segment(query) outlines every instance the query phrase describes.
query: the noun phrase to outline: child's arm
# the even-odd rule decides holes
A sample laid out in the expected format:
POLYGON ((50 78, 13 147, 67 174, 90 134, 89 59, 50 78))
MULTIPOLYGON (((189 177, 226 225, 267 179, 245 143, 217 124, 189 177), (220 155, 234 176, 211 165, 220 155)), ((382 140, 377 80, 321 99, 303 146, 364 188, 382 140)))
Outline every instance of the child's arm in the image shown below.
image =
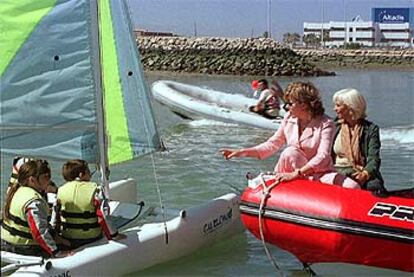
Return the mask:
POLYGON ((100 189, 98 189, 93 200, 94 201, 94 205, 96 209, 96 213, 98 217, 98 223, 99 223, 104 234, 108 240, 109 240, 118 235, 118 230, 113 226, 112 225, 109 217, 110 215, 110 211, 107 199, 103 197, 103 191, 100 189))
POLYGON ((52 256, 58 252, 56 244, 50 232, 47 218, 48 214, 48 209, 47 204, 43 202, 38 200, 34 200, 26 206, 25 211, 29 227, 32 233, 33 239, 37 241, 42 249, 50 255, 52 256))

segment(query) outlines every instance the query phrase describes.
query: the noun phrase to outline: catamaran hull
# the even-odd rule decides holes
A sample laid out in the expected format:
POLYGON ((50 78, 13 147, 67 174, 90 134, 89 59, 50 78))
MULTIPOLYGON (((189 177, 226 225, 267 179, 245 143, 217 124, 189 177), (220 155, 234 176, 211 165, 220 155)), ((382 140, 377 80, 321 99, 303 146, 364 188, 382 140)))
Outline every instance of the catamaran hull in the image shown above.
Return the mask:
MULTIPOLYGON (((393 269, 410 272, 414 272, 414 199, 398 197, 378 197, 367 191, 347 189, 337 186, 333 186, 311 181, 299 180, 286 183, 282 183, 273 188, 263 205, 262 226, 265 241, 275 245, 292 253, 301 261, 308 264, 321 263, 347 263, 393 269)), ((248 187, 241 196, 241 215, 242 221, 247 229, 260 239, 259 216, 260 205, 262 201, 262 184, 254 188, 248 187)), ((275 179, 268 179, 267 186, 271 185, 275 179)))
POLYGON ((13 276, 117 276, 134 272, 187 255, 197 250, 210 245, 214 242, 228 237, 242 231, 242 226, 238 209, 239 197, 234 194, 228 194, 211 201, 204 205, 181 211, 179 216, 165 223, 152 223, 126 230, 122 232, 127 237, 118 241, 108 241, 104 239, 77 250, 73 256, 57 259, 50 259, 43 265, 23 267, 14 272, 13 276))
POLYGON ((254 113, 248 112, 248 107, 256 104, 257 100, 238 94, 230 94, 208 89, 204 89, 196 86, 170 81, 158 81, 153 83, 152 88, 152 92, 155 99, 162 104, 167 106, 174 112, 186 118, 195 119, 210 119, 223 122, 239 124, 263 129, 276 130, 280 124, 280 120, 270 120, 254 113))

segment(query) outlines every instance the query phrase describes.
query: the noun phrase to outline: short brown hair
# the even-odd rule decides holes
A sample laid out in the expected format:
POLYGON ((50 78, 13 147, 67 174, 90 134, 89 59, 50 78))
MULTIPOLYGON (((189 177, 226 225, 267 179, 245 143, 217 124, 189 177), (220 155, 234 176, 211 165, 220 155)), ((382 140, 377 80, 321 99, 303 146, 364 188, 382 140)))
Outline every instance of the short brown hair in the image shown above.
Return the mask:
POLYGON ((323 115, 325 111, 320 96, 319 90, 310 82, 291 82, 287 87, 285 91, 284 97, 286 102, 294 100, 300 103, 303 103, 307 105, 309 111, 312 115, 312 117, 315 117, 323 115))
POLYGON ((75 160, 70 160, 65 163, 62 167, 62 174, 63 178, 67 181, 74 181, 78 176, 79 178, 80 173, 85 173, 89 168, 88 164, 86 161, 79 159, 73 159, 75 160))

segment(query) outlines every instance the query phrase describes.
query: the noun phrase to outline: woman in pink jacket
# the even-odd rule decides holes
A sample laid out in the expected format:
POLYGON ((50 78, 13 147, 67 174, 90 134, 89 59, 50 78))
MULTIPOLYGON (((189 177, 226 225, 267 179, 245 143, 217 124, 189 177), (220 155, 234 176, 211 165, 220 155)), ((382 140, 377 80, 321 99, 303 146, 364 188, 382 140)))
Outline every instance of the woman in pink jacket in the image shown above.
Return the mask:
POLYGON ((335 172, 331 157, 331 150, 335 128, 332 120, 324 114, 324 110, 318 89, 310 82, 295 82, 288 85, 285 92, 285 106, 288 111, 285 115, 279 128, 274 135, 265 142, 254 147, 242 149, 221 149, 220 151, 226 159, 230 159, 234 157, 254 157, 260 159, 265 159, 275 153, 286 144, 287 146, 281 154, 274 170, 277 181, 288 181, 301 178, 313 180, 318 180, 325 183, 334 184, 338 184, 350 188, 359 188, 359 185, 353 180, 335 172))

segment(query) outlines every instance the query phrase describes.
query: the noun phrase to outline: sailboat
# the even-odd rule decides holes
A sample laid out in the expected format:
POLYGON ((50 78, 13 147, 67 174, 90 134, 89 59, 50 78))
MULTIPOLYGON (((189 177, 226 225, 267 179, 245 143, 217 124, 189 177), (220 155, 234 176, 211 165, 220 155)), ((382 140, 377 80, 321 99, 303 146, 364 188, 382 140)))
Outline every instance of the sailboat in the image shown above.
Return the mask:
MULTIPOLYGON (((132 220, 136 215, 130 208, 136 201, 136 181, 131 179, 109 183, 109 167, 162 149, 150 102, 149 90, 146 84, 132 32, 127 4, 120 0, 27 0, 15 1, 7 0, 0 3, 1 32, 0 43, 0 143, 1 157, 17 155, 37 157, 55 161, 62 161, 78 158, 96 165, 100 172, 100 181, 112 203, 112 216, 132 220)), ((108 241, 103 239, 76 249, 74 255, 61 258, 42 259, 38 257, 21 255, 2 251, 2 274, 14 269, 13 275, 50 276, 106 276, 127 274, 183 256, 236 233, 241 229, 238 206, 239 200, 235 194, 229 193, 202 205, 179 211, 179 215, 170 220, 150 223, 130 227, 122 231, 125 239, 108 241)))

